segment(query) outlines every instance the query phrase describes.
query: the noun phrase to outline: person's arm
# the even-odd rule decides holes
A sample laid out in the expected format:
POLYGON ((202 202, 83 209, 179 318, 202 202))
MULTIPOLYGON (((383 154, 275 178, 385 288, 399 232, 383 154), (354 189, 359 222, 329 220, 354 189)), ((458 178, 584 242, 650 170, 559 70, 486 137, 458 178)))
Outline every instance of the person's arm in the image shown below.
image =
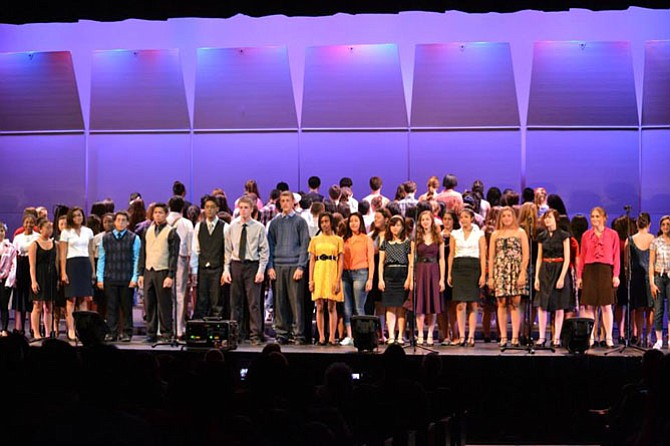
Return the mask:
POLYGON ((88 251, 92 274, 92 279, 96 281, 95 270, 96 272, 95 263, 95 253, 94 255, 95 248, 94 239, 92 231, 91 231, 90 235, 91 235, 88 242, 88 251))
POLYGON ((276 280, 276 272, 274 268, 274 253, 276 245, 275 231, 276 221, 274 219, 269 222, 267 234, 269 250, 269 255, 267 269, 268 275, 271 280, 276 280))
POLYGON ((303 273, 307 266, 308 258, 307 252, 310 241, 309 230, 306 221, 301 218, 298 221, 299 248, 300 250, 298 263, 298 267, 294 273, 293 279, 297 281, 301 280, 303 276, 303 273))
POLYGON ((190 251, 190 264, 191 274, 194 278, 197 274, 200 250, 198 234, 200 227, 201 223, 197 223, 195 227, 191 243, 192 245, 190 251))
MULTIPOLYGON (((537 253, 537 257, 535 269, 534 288, 536 291, 540 291, 540 284, 539 275, 541 267, 543 260, 543 244, 538 242, 537 253)), ((568 266, 569 264, 569 254, 568 256, 568 266)))
POLYGON ((139 288, 143 288, 144 283, 143 278, 145 270, 146 264, 145 266, 146 260, 146 231, 142 231, 142 235, 140 237, 141 244, 138 265, 138 279, 137 283, 139 288))
POLYGON ((176 272, 178 261, 180 246, 180 239, 179 235, 176 230, 169 227, 165 229, 171 231, 168 235, 168 278, 174 279, 176 272))
POLYGON ((333 294, 335 295, 339 294, 340 290, 342 286, 342 280, 344 261, 344 251, 343 240, 340 238, 338 241, 338 252, 337 267, 337 271, 336 280, 333 289, 333 294))
POLYGON ((261 224, 258 234, 259 258, 259 265, 255 280, 256 283, 262 283, 265 277, 265 272, 267 265, 269 257, 269 247, 266 234, 263 226, 261 224))
POLYGON ((379 253, 379 257, 378 270, 379 274, 378 283, 378 289, 383 292, 385 289, 385 283, 383 278, 384 272, 385 251, 380 249, 379 253))
POLYGON ((232 234, 233 227, 232 225, 228 225, 227 229, 224 233, 224 268, 222 276, 223 283, 231 283, 232 279, 230 271, 230 267, 232 259, 233 249, 233 239, 232 234))
POLYGON ((29 247, 28 254, 30 270, 31 286, 32 292, 36 295, 39 291, 39 287, 36 276, 36 261, 37 241, 34 241, 29 247))
POLYGON ((97 287, 102 290, 104 287, 104 271, 106 259, 106 255, 104 247, 104 236, 100 244, 98 251, 98 258, 96 274, 97 278, 97 287))
POLYGON ((131 288, 138 286, 138 272, 139 262, 141 247, 142 243, 139 235, 136 235, 133 245, 133 274, 130 281, 129 286, 131 288))
POLYGON ((556 284, 556 289, 563 289, 565 281, 565 278, 569 269, 570 263, 570 238, 568 235, 563 241, 563 266, 560 274, 556 284))
POLYGON ((484 287, 486 283, 486 265, 487 255, 486 257, 487 252, 486 241, 485 236, 482 234, 479 239, 480 261, 480 266, 481 272, 478 284, 480 288, 484 287))
POLYGON ((529 241, 528 237, 526 233, 523 229, 518 229, 521 236, 522 254, 521 270, 517 282, 517 286, 525 286, 527 279, 527 272, 530 259, 529 256, 529 241))
POLYGON ((371 238, 366 236, 367 249, 368 271, 368 278, 365 285, 365 291, 369 292, 372 288, 374 273, 374 245, 371 238))
POLYGON ((313 243, 310 243, 309 250, 310 255, 309 272, 309 281, 308 283, 309 291, 313 293, 315 288, 314 277, 314 272, 316 260, 315 252, 314 254, 313 249, 313 243))
POLYGON ((494 231, 491 235, 489 243, 488 258, 488 271, 489 275, 488 286, 490 290, 494 290, 495 286, 494 275, 493 276, 494 268, 495 248, 496 240, 498 236, 498 231, 494 231))
POLYGON ((656 245, 652 240, 649 250, 649 262, 648 275, 651 293, 653 298, 655 299, 658 297, 659 289, 656 285, 654 276, 655 272, 656 252, 656 245))
POLYGON ((440 240, 439 247, 439 272, 440 276, 439 283, 440 290, 441 292, 445 290, 445 264, 446 266, 445 257, 445 246, 444 242, 440 240))
POLYGON ((577 261, 577 287, 582 289, 582 277, 583 271, 587 257, 589 248, 589 242, 586 236, 588 231, 582 235, 581 245, 580 246, 579 261, 577 261))
POLYGON ((408 255, 408 273, 405 285, 405 289, 412 290, 413 288, 414 263, 415 251, 416 247, 414 242, 410 242, 410 251, 408 255))
POLYGON ((454 237, 450 234, 450 249, 448 258, 447 283, 451 287, 453 287, 452 274, 452 269, 455 253, 455 246, 456 242, 454 237))
POLYGON ((68 249, 68 238, 63 239, 62 236, 63 233, 61 233, 61 241, 59 242, 60 254, 61 276, 61 280, 64 284, 68 284, 69 282, 66 269, 66 264, 68 249))
POLYGON ((615 289, 620 285, 620 270, 621 266, 620 249, 620 240, 617 233, 612 230, 611 235, 612 233, 613 244, 612 248, 613 260, 613 271, 612 284, 615 289))

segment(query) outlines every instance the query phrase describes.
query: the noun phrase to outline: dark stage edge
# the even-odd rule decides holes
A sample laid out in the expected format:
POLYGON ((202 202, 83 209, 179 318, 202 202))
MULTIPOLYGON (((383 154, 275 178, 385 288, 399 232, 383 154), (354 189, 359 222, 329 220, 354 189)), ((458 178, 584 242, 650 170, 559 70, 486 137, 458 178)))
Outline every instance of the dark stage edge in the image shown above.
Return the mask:
MULTIPOLYGON (((585 354, 572 354, 562 348, 555 353, 543 349, 532 354, 525 351, 500 351, 497 344, 478 341, 474 348, 458 347, 433 347, 442 364, 442 386, 449 387, 467 412, 464 418, 467 442, 481 444, 593 444, 601 442, 602 422, 588 412, 592 409, 604 409, 615 402, 623 385, 640 379, 642 352, 631 348, 621 352, 596 347, 585 354)), ((335 346, 331 347, 286 345, 281 347, 295 373, 299 373, 314 384, 319 384, 327 367, 334 362, 346 362, 355 373, 360 373, 362 382, 374 382, 382 375, 382 354, 386 347, 381 345, 374 352, 360 352, 354 347, 335 346)), ((207 349, 144 344, 141 337, 136 337, 132 343, 115 343, 120 349, 130 352, 151 352, 157 355, 166 354, 195 359, 202 357, 207 349)), ((225 351, 226 359, 234 369, 246 368, 261 352, 263 347, 242 343, 234 350, 225 351)), ((406 346, 405 350, 410 369, 416 378, 420 377, 420 363, 432 351, 406 346)))

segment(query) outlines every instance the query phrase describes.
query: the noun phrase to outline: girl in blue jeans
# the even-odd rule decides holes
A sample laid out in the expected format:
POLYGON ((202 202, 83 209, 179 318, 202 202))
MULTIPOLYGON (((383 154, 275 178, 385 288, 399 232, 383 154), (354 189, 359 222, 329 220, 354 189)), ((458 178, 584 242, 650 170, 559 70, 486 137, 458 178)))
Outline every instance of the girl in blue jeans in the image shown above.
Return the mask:
POLYGON ((353 345, 351 318, 355 309, 355 315, 365 315, 364 309, 368 292, 372 289, 372 281, 374 270, 374 249, 372 239, 367 236, 365 226, 362 215, 357 212, 351 214, 347 222, 344 237, 344 269, 342 278, 344 294, 344 322, 346 330, 346 337, 342 340, 341 345, 353 345))

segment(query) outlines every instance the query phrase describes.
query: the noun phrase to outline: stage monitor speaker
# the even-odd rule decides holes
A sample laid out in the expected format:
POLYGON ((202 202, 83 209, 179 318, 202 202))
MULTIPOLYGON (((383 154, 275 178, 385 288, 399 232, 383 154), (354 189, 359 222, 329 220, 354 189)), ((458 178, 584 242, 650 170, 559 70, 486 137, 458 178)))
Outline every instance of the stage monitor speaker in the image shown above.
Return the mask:
POLYGON ((80 342, 85 346, 90 346, 103 344, 105 341, 105 337, 108 332, 107 324, 99 313, 92 311, 74 311, 73 315, 75 326, 75 332, 80 342))
POLYGON ((589 344, 594 325, 594 319, 590 318, 572 318, 570 319, 565 319, 563 323, 561 341, 564 347, 571 353, 578 353, 582 354, 589 349, 589 344))
POLYGON ((186 346, 192 348, 220 348, 226 350, 233 350, 237 348, 238 340, 238 325, 236 320, 226 320, 215 318, 206 318, 187 321, 186 328, 186 346))
POLYGON ((354 346, 360 351, 371 351, 377 348, 378 344, 378 331, 380 327, 380 321, 378 316, 352 316, 351 321, 354 342, 354 346))

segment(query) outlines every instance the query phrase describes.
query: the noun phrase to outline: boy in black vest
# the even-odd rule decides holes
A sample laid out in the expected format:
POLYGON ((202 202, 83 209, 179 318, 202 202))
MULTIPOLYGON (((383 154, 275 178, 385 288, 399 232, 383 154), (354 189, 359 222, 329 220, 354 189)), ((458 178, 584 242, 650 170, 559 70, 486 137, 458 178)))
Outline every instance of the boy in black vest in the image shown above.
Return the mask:
POLYGON ((221 288, 224 284, 223 271, 224 265, 225 241, 224 236, 226 227, 226 223, 219 219, 217 215, 219 210, 218 203, 214 197, 209 196, 204 199, 204 206, 205 220, 196 224, 193 235, 191 258, 191 273, 197 277, 198 294, 192 319, 201 319, 207 316, 220 317, 222 312, 221 288))
POLYGON ((138 276, 138 265, 141 245, 140 238, 128 229, 129 217, 125 210, 114 213, 114 229, 104 235, 98 253, 97 276, 97 287, 104 291, 108 309, 107 316, 107 322, 109 330, 106 340, 113 342, 117 340, 118 334, 118 316, 120 307, 123 324, 122 342, 130 342, 133 331, 132 309, 133 301, 133 289, 137 286, 138 276))

